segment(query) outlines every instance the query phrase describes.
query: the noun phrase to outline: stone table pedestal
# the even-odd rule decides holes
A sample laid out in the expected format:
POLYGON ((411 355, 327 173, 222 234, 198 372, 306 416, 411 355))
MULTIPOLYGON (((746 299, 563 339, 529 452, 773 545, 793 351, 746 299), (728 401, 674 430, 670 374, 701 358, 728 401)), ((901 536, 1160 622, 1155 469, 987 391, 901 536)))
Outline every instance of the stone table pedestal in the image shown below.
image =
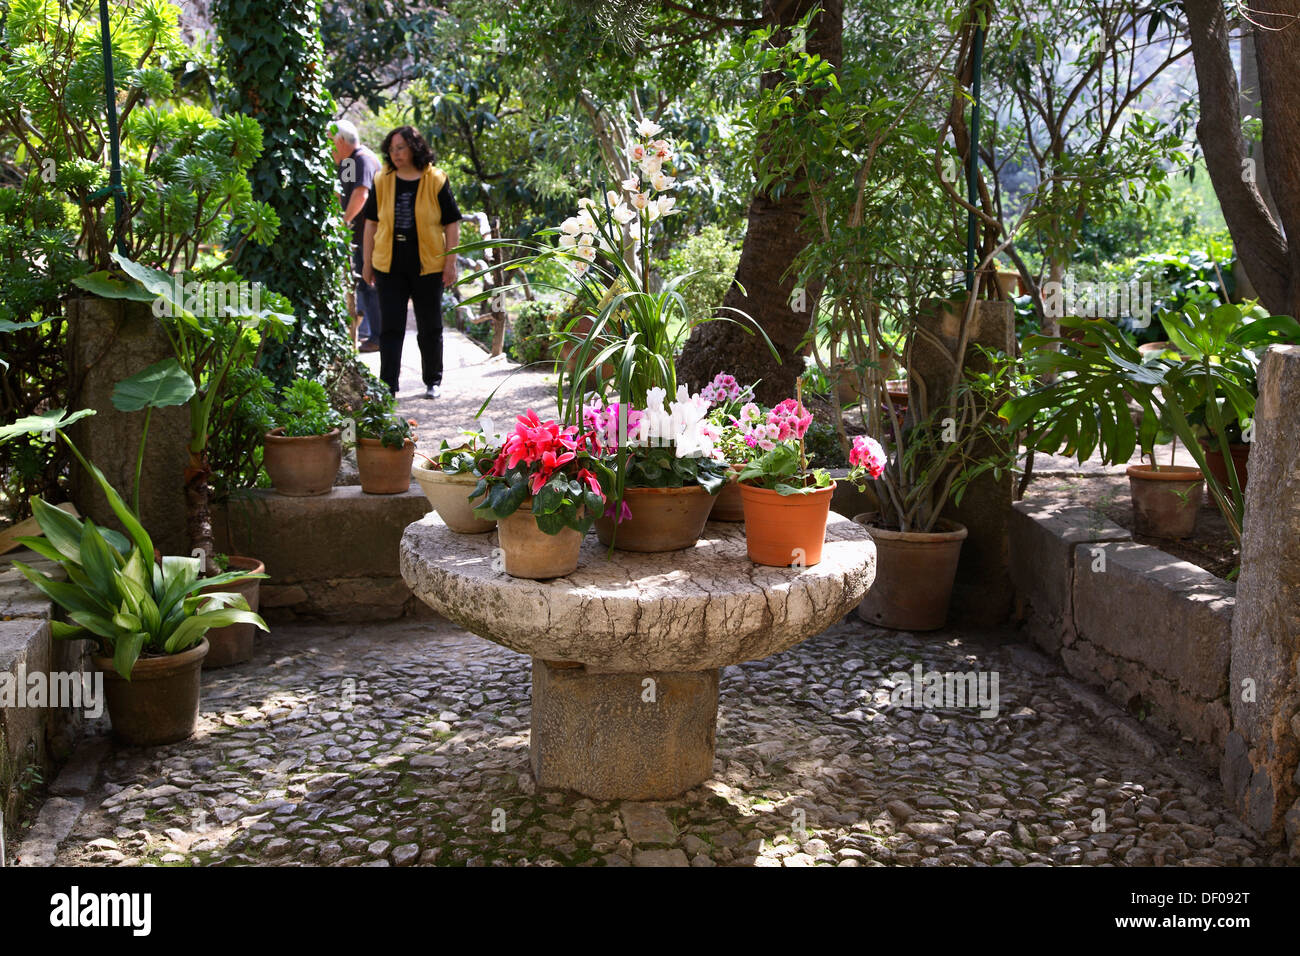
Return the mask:
POLYGON ((570 789, 596 799, 662 799, 677 796, 708 779, 712 771, 720 668, 780 652, 834 624, 856 606, 875 578, 875 549, 865 529, 832 512, 822 562, 804 569, 762 567, 748 561, 743 525, 710 522, 695 548, 660 554, 609 552, 588 534, 578 570, 549 582, 508 577, 501 568, 496 534, 458 535, 432 513, 407 528, 401 543, 401 574, 414 593, 433 609, 473 633, 533 657, 531 762, 539 787, 570 789))

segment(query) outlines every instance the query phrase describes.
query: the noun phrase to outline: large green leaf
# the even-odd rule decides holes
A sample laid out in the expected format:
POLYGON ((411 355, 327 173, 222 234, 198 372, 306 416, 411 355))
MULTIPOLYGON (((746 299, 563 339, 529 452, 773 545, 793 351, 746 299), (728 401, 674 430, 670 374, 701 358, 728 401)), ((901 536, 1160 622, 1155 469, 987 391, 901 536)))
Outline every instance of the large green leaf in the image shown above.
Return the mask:
POLYGON ((64 559, 75 564, 82 564, 81 543, 83 535, 83 526, 81 521, 63 510, 49 505, 39 496, 31 501, 33 513, 43 534, 52 546, 57 549, 64 559))
POLYGON ((102 595, 116 597, 120 596, 120 589, 117 582, 118 566, 108 545, 99 534, 97 528, 92 521, 88 520, 84 523, 81 544, 82 567, 95 589, 102 595))
POLYGON ((147 635, 137 632, 121 636, 116 642, 114 649, 114 668, 124 679, 129 681, 134 665, 138 659, 147 639, 147 635))
POLYGON ((249 610, 233 608, 223 608, 215 611, 202 612, 186 618, 166 640, 165 649, 168 653, 178 653, 197 643, 208 630, 238 623, 252 624, 265 632, 270 629, 259 615, 249 610))
POLYGON ((86 459, 65 434, 64 439, 75 456, 92 476, 105 495, 113 512, 126 529, 134 544, 146 555, 151 555, 154 550, 152 541, 138 518, 108 481, 100 470, 86 459))
POLYGON ((53 433, 81 419, 95 414, 95 409, 80 409, 70 413, 62 409, 54 409, 49 411, 24 417, 8 425, 0 427, 0 443, 20 435, 38 433, 53 433))
POLYGON ((80 612, 95 613, 102 610, 93 598, 81 587, 73 583, 55 581, 20 562, 15 561, 14 566, 43 594, 60 607, 69 612, 80 612))
POLYGON ((133 412, 148 408, 157 408, 184 405, 194 396, 196 390, 192 378, 180 366, 175 358, 171 356, 118 383, 112 394, 113 405, 118 411, 133 412))
POLYGON ((73 279, 73 284, 95 296, 111 299, 125 299, 134 301, 151 302, 157 298, 156 294, 134 283, 127 283, 113 277, 106 271, 99 271, 73 279))

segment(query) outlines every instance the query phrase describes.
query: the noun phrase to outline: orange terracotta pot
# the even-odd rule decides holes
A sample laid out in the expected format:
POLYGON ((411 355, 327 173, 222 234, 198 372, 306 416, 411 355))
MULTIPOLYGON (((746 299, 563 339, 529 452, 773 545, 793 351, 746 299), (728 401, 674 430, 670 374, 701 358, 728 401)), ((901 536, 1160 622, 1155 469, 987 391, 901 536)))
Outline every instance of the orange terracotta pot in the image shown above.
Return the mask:
POLYGON ((1126 473, 1129 478, 1134 511, 1134 529, 1137 533, 1156 537, 1183 538, 1192 536, 1203 497, 1204 480, 1198 468, 1188 466, 1162 465, 1155 468, 1144 464, 1127 466, 1126 473))
POLYGON ((746 483, 739 484, 744 507, 748 556, 754 563, 776 567, 811 566, 820 563, 831 500, 836 485, 833 481, 829 487, 787 496, 746 483))
POLYGON ((399 494, 410 490, 415 444, 409 437, 401 448, 386 447, 379 439, 358 438, 356 454, 362 492, 370 494, 399 494))
MULTIPOLYGON (((253 655, 255 647, 256 625, 249 623, 237 623, 223 627, 210 630, 205 634, 210 646, 209 652, 203 661, 203 669, 214 669, 248 661, 253 655)), ((261 579, 253 579, 231 584, 217 585, 202 589, 200 593, 231 592, 242 595, 253 612, 259 612, 261 579)), ((228 570, 249 572, 257 574, 265 573, 265 565, 255 558, 229 556, 228 570)))
MULTIPOLYGON (((1201 439, 1200 443, 1205 451, 1207 463, 1210 472, 1226 492, 1231 491, 1225 461, 1217 442, 1211 443, 1201 439)), ((1247 485, 1248 471, 1248 458, 1251 447, 1249 443, 1231 443, 1229 448, 1239 486, 1244 494, 1247 485)))
POLYGON ((698 484, 679 488, 625 488, 623 501, 631 511, 631 518, 617 525, 613 518, 601 517, 594 522, 599 542, 607 547, 612 543, 616 550, 652 553, 680 550, 693 547, 704 529, 715 499, 698 484))
POLYGON ((714 500, 708 520, 730 522, 744 522, 744 508, 739 485, 736 477, 744 466, 732 464, 725 484, 714 500))
POLYGON ((564 528, 555 535, 546 534, 538 527, 531 510, 532 500, 530 497, 514 513, 497 521, 498 541, 503 551, 505 573, 513 577, 536 579, 548 579, 565 576, 577 569, 583 536, 571 528, 564 528))
POLYGON ((331 491, 342 460, 340 429, 334 429, 326 435, 297 437, 285 436, 281 427, 265 435, 263 464, 278 494, 289 496, 313 496, 325 494, 331 491))

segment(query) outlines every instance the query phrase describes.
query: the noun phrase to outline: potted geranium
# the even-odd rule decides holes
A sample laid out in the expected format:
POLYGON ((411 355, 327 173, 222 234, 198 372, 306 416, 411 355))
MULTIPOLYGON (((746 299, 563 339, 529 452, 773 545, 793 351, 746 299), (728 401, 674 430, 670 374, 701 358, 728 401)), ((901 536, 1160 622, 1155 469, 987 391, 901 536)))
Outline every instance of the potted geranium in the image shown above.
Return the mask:
POLYGON ((398 494, 409 490, 416 444, 412 429, 417 423, 396 413, 396 399, 391 393, 366 393, 366 403, 356 417, 355 424, 357 442, 356 453, 362 492, 373 494, 398 494))
POLYGON ((810 469, 802 440, 813 418, 797 399, 786 399, 765 414, 752 403, 744 407, 738 420, 760 453, 739 472, 738 479, 744 508, 747 548, 750 559, 759 564, 782 567, 815 565, 820 561, 831 498, 836 484, 824 469, 810 469))
POLYGON ((246 413, 257 418, 265 429, 263 464, 277 493, 288 496, 314 496, 328 493, 332 488, 342 460, 341 417, 331 406, 325 389, 319 382, 299 378, 277 394, 269 383, 254 394, 270 396, 266 402, 250 402, 246 413))
POLYGON ((744 511, 737 476, 743 468, 756 454, 757 441, 742 427, 739 418, 741 410, 752 401, 756 383, 741 387, 733 375, 721 372, 700 392, 712 405, 707 421, 711 428, 716 458, 728 464, 727 481, 714 500, 709 520, 739 522, 744 520, 744 511))
POLYGON ((516 577, 542 579, 564 576, 577 568, 582 538, 606 505, 600 476, 608 471, 592 454, 589 439, 576 425, 564 426, 553 420, 543 421, 530 408, 518 421, 495 455, 481 460, 478 466, 482 476, 470 494, 475 498, 487 495, 474 512, 479 518, 496 518, 506 574, 516 577))
POLYGON ((486 436, 482 432, 464 431, 462 440, 454 445, 443 439, 435 456, 420 455, 412 467, 412 472, 432 507, 451 531, 464 534, 486 533, 496 527, 496 520, 477 517, 474 512, 476 502, 481 502, 481 496, 471 494, 481 477, 477 470, 477 463, 488 447, 486 436))
POLYGON ((239 594, 227 590, 212 592, 211 587, 236 585, 254 576, 239 571, 200 578, 201 558, 186 556, 156 556, 152 541, 137 517, 99 470, 81 455, 60 428, 91 412, 87 409, 69 416, 59 410, 20 421, 0 431, 0 441, 30 431, 55 430, 100 487, 126 535, 82 521, 36 497, 31 504, 43 537, 21 537, 18 541, 61 567, 65 580, 57 580, 19 561, 13 564, 38 590, 65 611, 70 621, 50 621, 52 636, 62 639, 92 639, 98 644, 93 664, 105 674, 105 694, 115 737, 130 745, 151 746, 183 740, 193 733, 199 707, 199 672, 210 647, 204 635, 209 630, 243 622, 267 630, 266 625, 239 594))

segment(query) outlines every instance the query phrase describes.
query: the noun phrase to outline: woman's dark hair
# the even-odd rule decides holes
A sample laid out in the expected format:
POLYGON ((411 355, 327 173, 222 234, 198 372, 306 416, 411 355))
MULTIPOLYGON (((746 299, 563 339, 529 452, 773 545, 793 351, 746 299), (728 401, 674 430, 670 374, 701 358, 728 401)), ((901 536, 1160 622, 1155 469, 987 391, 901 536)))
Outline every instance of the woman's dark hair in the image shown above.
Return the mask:
POLYGON ((381 154, 385 167, 391 170, 395 168, 389 156, 390 145, 395 135, 401 135, 411 151, 412 157, 412 163, 416 169, 422 170, 433 162, 433 151, 418 131, 411 126, 405 125, 394 129, 387 134, 381 145, 381 154))

